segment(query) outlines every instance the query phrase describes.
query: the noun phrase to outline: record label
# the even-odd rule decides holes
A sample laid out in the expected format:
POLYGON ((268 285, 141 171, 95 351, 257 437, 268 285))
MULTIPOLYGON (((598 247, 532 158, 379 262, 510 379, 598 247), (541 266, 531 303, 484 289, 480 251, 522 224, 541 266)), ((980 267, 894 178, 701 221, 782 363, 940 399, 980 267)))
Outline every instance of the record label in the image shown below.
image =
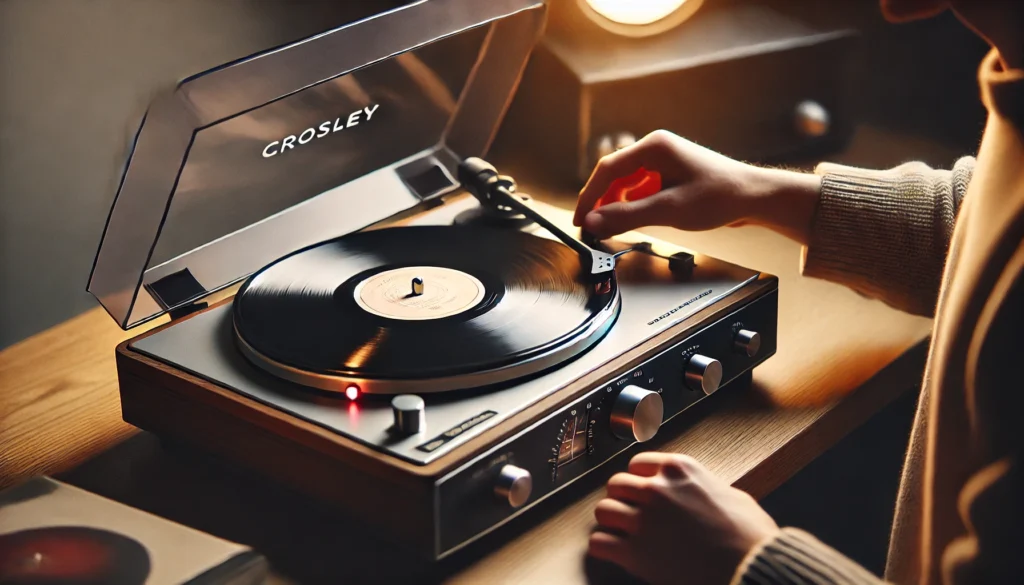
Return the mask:
POLYGON ((373 275, 357 285, 354 291, 355 301, 363 310, 382 317, 399 320, 413 321, 437 319, 453 316, 471 309, 481 302, 485 295, 485 287, 476 277, 458 270, 435 266, 414 266, 389 270, 373 275))

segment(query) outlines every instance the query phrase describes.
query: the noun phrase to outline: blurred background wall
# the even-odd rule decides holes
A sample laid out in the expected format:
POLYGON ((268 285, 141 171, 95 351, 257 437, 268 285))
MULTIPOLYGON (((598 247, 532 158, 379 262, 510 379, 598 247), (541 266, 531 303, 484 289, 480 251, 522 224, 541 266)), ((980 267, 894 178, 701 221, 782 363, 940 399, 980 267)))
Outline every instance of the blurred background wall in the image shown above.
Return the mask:
MULTIPOLYGON (((96 247, 115 191, 126 147, 152 94, 180 79, 219 64, 344 24, 403 2, 391 0, 0 0, 0 349, 97 305, 84 289, 96 247)), ((879 19, 876 0, 817 1, 792 5, 795 12, 810 10, 808 17, 841 20, 862 29, 867 37, 860 98, 865 123, 951 145, 954 151, 974 152, 983 114, 976 100, 975 67, 985 48, 951 16, 920 24, 891 26, 879 19)), ((897 157, 913 158, 915 153, 898 151, 897 157)), ((935 160, 933 164, 950 164, 954 161, 935 160)))

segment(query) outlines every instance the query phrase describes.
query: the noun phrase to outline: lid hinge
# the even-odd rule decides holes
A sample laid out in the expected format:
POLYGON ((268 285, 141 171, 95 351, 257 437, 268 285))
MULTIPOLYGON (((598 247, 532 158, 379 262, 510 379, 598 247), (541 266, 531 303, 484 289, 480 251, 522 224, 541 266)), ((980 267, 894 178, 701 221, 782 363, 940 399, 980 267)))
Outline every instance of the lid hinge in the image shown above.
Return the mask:
POLYGON ((198 300, 206 295, 207 291, 198 281, 187 267, 161 278, 151 283, 145 283, 144 288, 161 308, 169 313, 170 317, 174 320, 207 307, 208 303, 198 300))
POLYGON ((210 305, 205 301, 198 301, 198 302, 187 304, 167 312, 172 322, 181 318, 204 309, 210 305))

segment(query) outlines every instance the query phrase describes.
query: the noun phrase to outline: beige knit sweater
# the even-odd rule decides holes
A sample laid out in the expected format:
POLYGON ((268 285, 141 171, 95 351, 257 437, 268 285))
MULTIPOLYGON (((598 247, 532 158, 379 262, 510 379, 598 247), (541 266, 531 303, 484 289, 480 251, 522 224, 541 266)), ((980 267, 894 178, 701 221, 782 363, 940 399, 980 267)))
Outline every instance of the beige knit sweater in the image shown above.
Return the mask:
MULTIPOLYGON (((979 79, 989 118, 977 160, 962 159, 949 171, 934 171, 916 162, 880 173, 825 164, 816 169, 824 178, 810 244, 804 252, 803 274, 839 282, 907 311, 936 316, 928 364, 904 470, 891 540, 886 580, 907 584, 1024 583, 1024 471, 1024 217, 1024 71, 1003 71, 997 54, 992 52, 981 65, 979 79)), ((804 532, 786 527, 779 536, 755 547, 740 566, 733 582, 745 584, 818 583, 875 584, 881 580, 804 532)))

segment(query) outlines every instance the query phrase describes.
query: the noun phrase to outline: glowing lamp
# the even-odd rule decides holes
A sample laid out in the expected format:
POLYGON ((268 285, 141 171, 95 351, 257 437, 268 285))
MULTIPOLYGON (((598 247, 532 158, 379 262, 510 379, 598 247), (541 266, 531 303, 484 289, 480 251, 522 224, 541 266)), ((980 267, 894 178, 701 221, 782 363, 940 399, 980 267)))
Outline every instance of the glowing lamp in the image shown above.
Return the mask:
POLYGON ((345 394, 347 398, 353 401, 357 399, 360 393, 359 388, 355 385, 349 385, 345 390, 345 394))
POLYGON ((617 34, 633 37, 649 36, 661 33, 677 26, 690 17, 703 4, 702 0, 577 0, 582 11, 592 20, 604 29, 617 34))

